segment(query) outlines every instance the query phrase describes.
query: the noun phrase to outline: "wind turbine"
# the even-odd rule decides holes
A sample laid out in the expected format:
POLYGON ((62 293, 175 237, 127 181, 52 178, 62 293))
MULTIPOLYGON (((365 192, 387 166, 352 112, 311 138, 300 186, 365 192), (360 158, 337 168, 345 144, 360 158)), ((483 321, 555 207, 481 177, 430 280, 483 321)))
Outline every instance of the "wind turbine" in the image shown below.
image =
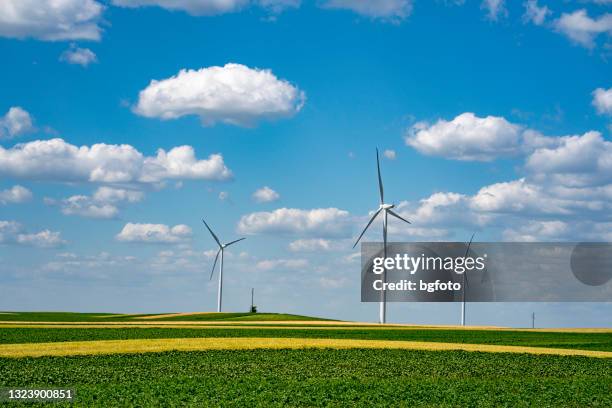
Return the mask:
POLYGON ((221 242, 203 218, 202 221, 218 245, 219 249, 216 255, 210 277, 210 280, 212 280, 216 265, 219 255, 221 255, 220 266, 220 270, 218 284, 217 312, 221 312, 222 306, 222 297, 223 273, 224 249, 231 245, 243 240, 247 238, 241 238, 222 245, 221 242))
MULTIPOLYGON (((395 206, 394 204, 386 204, 384 201, 384 191, 380 168, 379 153, 377 148, 376 150, 376 155, 378 179, 380 199, 380 205, 367 224, 359 236, 354 245, 353 248, 355 248, 369 227, 379 214, 383 213, 383 254, 386 259, 387 253, 387 232, 388 216, 389 214, 409 224, 412 224, 410 222, 399 215, 392 210, 395 206)), ((386 293, 383 289, 381 292, 381 300, 379 306, 379 323, 383 324, 386 323, 386 293)), ((386 268, 382 275, 382 280, 384 284, 386 281, 386 268)))
MULTIPOLYGON (((461 326, 465 326, 465 322, 466 300, 466 288, 468 283, 467 280, 467 269, 463 274, 462 281, 463 279, 462 288, 462 296, 461 319, 461 326)), ((467 257, 470 249, 471 244, 473 240, 475 233, 473 233, 470 240, 466 250, 465 257, 467 257)))

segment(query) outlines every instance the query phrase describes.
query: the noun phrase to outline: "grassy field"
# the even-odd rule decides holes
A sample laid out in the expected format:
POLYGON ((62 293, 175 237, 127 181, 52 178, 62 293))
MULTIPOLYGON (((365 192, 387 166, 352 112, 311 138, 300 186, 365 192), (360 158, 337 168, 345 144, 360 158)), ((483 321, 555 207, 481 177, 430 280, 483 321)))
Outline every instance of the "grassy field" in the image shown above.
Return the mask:
POLYGON ((552 406, 575 407, 612 405, 612 368, 609 360, 575 357, 516 355, 508 354, 357 349, 353 350, 282 350, 171 352, 140 355, 119 355, 84 357, 49 357, 0 360, 0 386, 73 386, 77 391, 77 401, 80 406, 238 406, 448 406, 552 406))
POLYGON ((13 357, 0 357, 0 387, 71 387, 77 390, 76 406, 372 406, 548 406, 555 407, 612 406, 612 330, 530 330, 368 325, 281 314, 245 314, 120 315, 40 312, 0 314, 0 355, 13 357), (532 353, 577 353, 594 357, 536 354, 532 353), (23 357, 46 353, 68 354, 61 356, 23 357))
POLYGON ((0 312, 0 321, 18 321, 41 322, 115 322, 128 321, 155 320, 166 321, 170 320, 187 321, 302 321, 306 320, 311 321, 319 320, 323 321, 328 319, 288 314, 268 313, 211 313, 177 314, 121 314, 99 313, 44 312, 43 312, 0 312))
POLYGON ((543 332, 439 329, 399 329, 345 328, 296 328, 292 327, 276 328, 263 327, 259 328, 220 328, 216 327, 194 328, 133 328, 129 327, 114 328, 0 328, 0 344, 58 342, 70 341, 181 338, 231 337, 304 338, 344 339, 391 340, 467 343, 475 344, 507 345, 612 351, 612 333, 565 333, 543 332))

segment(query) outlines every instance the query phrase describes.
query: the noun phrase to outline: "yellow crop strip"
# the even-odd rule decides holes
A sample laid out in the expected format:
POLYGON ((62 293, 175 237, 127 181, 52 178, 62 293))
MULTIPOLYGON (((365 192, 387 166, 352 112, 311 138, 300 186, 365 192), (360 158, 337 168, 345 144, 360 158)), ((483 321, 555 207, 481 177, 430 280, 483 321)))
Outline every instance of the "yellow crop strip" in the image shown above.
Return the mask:
POLYGON ((117 322, 107 321, 93 322, 89 321, 81 322, 25 321, 0 321, 0 328, 34 327, 45 328, 55 327, 60 328, 126 328, 130 327, 137 328, 149 327, 154 328, 161 328, 165 327, 172 328, 239 328, 310 329, 339 329, 352 330, 364 329, 373 330, 380 329, 389 330, 393 329, 400 330, 454 330, 465 331, 476 330, 499 331, 542 332, 577 333, 612 333, 612 328, 544 328, 538 329, 510 328, 486 326, 433 326, 398 324, 388 324, 382 325, 374 323, 314 321, 246 321, 242 322, 224 321, 153 321, 141 320, 137 321, 125 321, 117 322))
POLYGON ((310 348, 355 349, 359 348, 376 349, 392 349, 446 351, 459 350, 474 352, 519 353, 593 357, 602 358, 612 358, 612 352, 583 350, 495 345, 405 341, 338 339, 273 338, 185 338, 181 339, 153 339, 87 341, 43 343, 9 344, 0 345, 0 357, 17 358, 26 357, 92 355, 135 353, 145 353, 169 351, 242 350, 265 349, 306 349, 310 348))

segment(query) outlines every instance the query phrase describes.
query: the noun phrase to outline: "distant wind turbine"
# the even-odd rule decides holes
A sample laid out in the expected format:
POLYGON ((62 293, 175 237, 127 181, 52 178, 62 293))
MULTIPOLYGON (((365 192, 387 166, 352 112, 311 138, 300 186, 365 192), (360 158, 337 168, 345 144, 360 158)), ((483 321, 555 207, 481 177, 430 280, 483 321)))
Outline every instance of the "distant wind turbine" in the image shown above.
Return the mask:
MULTIPOLYGON (((353 246, 355 248, 371 224, 380 213, 383 213, 383 254, 386 259, 387 253, 387 233, 388 215, 390 214, 400 220, 410 224, 410 222, 391 210, 396 206, 393 204, 386 204, 384 201, 384 191, 380 168, 379 153, 377 148, 376 150, 376 155, 378 179, 380 199, 380 205, 367 224, 353 246)), ((383 289, 381 292, 381 297, 379 315, 379 322, 382 324, 386 323, 386 293, 383 289)), ((384 284, 386 281, 386 269, 382 275, 382 280, 384 284)))
POLYGON ((218 238, 203 218, 202 220, 206 227, 218 245, 219 249, 216 255, 210 277, 210 280, 212 280, 219 255, 221 255, 220 266, 220 270, 218 284, 217 312, 221 312, 222 308, 222 297, 223 275, 224 249, 231 245, 243 240, 247 238, 241 238, 230 242, 223 245, 218 238))
MULTIPOLYGON (((462 296, 461 319, 461 326, 465 326, 466 298, 466 289, 468 284, 467 275, 467 269, 463 274, 462 292, 462 296)), ((471 237, 466 250, 465 257, 467 257, 475 234, 474 232, 471 237)))

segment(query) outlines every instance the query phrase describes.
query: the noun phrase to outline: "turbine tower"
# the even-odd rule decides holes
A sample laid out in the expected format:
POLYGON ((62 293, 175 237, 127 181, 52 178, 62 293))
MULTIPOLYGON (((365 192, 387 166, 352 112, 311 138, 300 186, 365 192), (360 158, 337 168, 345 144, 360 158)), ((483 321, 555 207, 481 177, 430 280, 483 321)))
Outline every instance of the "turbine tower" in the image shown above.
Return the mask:
MULTIPOLYGON (((395 206, 394 204, 386 204, 384 201, 384 191, 380 168, 379 153, 377 148, 376 150, 376 155, 378 179, 380 199, 380 205, 367 224, 359 236, 354 245, 353 248, 355 248, 369 227, 379 214, 383 213, 383 255, 386 259, 387 253, 387 233, 388 215, 391 215, 406 223, 411 224, 410 222, 399 215, 392 210, 395 206)), ((379 323, 383 324, 386 323, 386 293, 383 289, 381 292, 381 300, 379 306, 379 323)), ((386 281, 386 268, 382 275, 382 280, 384 284, 386 281)))
MULTIPOLYGON (((465 326, 466 298, 466 289, 468 284, 467 279, 467 272, 466 270, 463 274, 462 281, 463 279, 462 288, 462 296, 461 319, 461 326, 465 326)), ((470 247, 472 243, 475 234, 473 233, 469 242, 466 250, 465 257, 467 257, 469 253, 470 247)))
POLYGON ((224 249, 231 245, 243 240, 247 238, 241 238, 222 245, 221 242, 203 218, 202 221, 218 245, 219 249, 216 255, 210 277, 210 280, 212 280, 219 255, 221 255, 220 266, 220 270, 218 284, 217 312, 221 312, 222 308, 222 297, 223 275, 224 249))

